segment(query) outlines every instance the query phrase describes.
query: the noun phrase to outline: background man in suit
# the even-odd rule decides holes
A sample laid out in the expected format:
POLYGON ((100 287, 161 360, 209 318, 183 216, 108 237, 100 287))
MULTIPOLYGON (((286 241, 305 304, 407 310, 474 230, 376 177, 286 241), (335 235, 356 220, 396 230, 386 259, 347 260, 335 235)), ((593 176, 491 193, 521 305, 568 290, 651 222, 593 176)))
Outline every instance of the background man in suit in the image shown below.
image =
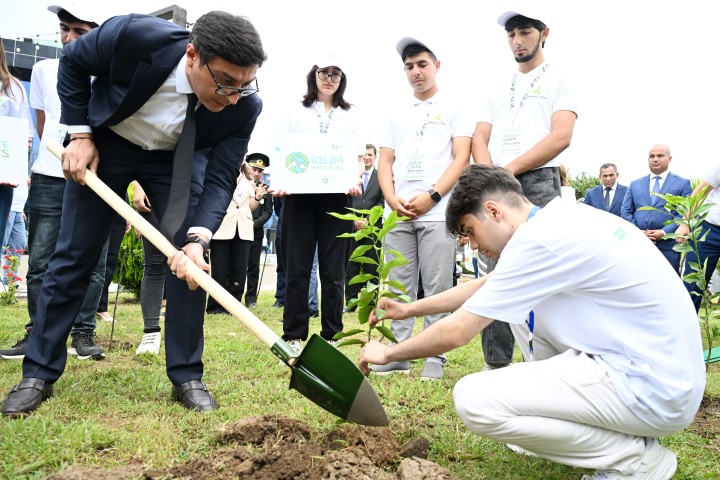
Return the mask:
POLYGON ((186 264, 189 260, 207 271, 207 244, 224 217, 239 174, 239 168, 262 104, 257 95, 256 71, 267 58, 258 33, 248 19, 223 12, 211 12, 198 18, 191 33, 163 19, 136 14, 114 17, 65 48, 58 73, 58 91, 62 104, 61 122, 68 126, 69 140, 62 162, 67 181, 57 248, 50 259, 38 302, 38 312, 23 365, 23 380, 12 389, 2 406, 3 415, 18 416, 33 412, 52 392, 52 384, 62 375, 66 360, 65 342, 83 300, 91 274, 115 217, 110 207, 83 185, 86 167, 92 169, 116 193, 122 195, 133 179, 142 185, 166 233, 182 250, 168 260, 172 275, 167 276, 166 347, 166 371, 173 385, 172 396, 190 410, 207 411, 218 407, 202 380, 203 322, 206 295, 186 273, 186 264), (193 151, 210 147, 203 189, 190 184, 193 151))
POLYGON ((600 168, 600 172, 599 177, 602 183, 599 185, 588 190, 584 199, 584 203, 599 209, 607 211, 617 216, 621 216, 621 208, 627 187, 616 183, 619 176, 616 165, 612 163, 605 163, 600 168))
POLYGON ((671 194, 685 197, 690 195, 692 190, 690 181, 670 172, 669 165, 672 160, 669 147, 659 144, 653 146, 649 153, 648 162, 651 173, 631 182, 625 195, 621 210, 621 217, 641 229, 645 234, 657 247, 669 262, 675 272, 679 274, 680 253, 672 249, 676 241, 673 239, 661 240, 666 233, 675 232, 677 228, 675 224, 664 225, 672 216, 663 209, 666 201, 650 192, 656 192, 664 194, 671 194), (655 207, 659 211, 649 210, 640 210, 645 206, 655 207))
MULTIPOLYGON (((375 206, 380 206, 384 207, 385 203, 384 197, 378 181, 378 175, 375 166, 377 151, 376 147, 371 144, 366 144, 366 153, 363 159, 364 171, 361 175, 362 181, 362 193, 360 196, 352 197, 352 208, 359 209, 370 209, 375 206)), ((353 277, 359 274, 362 267, 364 273, 376 274, 378 266, 369 264, 362 264, 350 261, 348 265, 346 283, 350 281, 353 277)), ((345 291, 346 303, 357 296, 363 284, 350 285, 347 283, 345 291)), ((350 254, 360 245, 367 244, 372 244, 371 239, 367 238, 357 242, 351 239, 351 243, 350 254)), ((355 221, 354 230, 357 231, 365 226, 367 222, 355 221)), ((377 259, 375 250, 371 249, 366 255, 377 259)))
POLYGON ((264 192, 262 196, 256 196, 255 199, 260 202, 260 206, 253 211, 254 240, 250 251, 250 255, 248 260, 247 283, 247 289, 245 295, 245 303, 248 308, 256 308, 260 268, 260 263, 264 234, 264 225, 272 215, 273 209, 273 197, 267 192, 268 186, 263 183, 263 177, 264 169, 269 166, 269 157, 261 153, 253 153, 247 156, 246 161, 250 168, 250 170, 255 186, 264 186, 264 192))

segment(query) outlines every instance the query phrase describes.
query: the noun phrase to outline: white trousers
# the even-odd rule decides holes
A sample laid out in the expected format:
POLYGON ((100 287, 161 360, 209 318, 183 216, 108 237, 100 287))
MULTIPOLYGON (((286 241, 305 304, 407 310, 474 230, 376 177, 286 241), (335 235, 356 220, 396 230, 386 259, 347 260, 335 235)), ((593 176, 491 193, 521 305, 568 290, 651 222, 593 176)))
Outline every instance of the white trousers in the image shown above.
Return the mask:
MULTIPOLYGON (((627 474, 633 473, 639 468, 645 448, 644 437, 656 437, 670 433, 660 431, 637 418, 622 402, 603 366, 582 352, 569 350, 541 361, 535 346, 535 361, 519 363, 501 369, 471 374, 461 379, 454 388, 454 400, 457 413, 471 431, 500 442, 515 444, 546 459, 576 467, 600 470, 611 469, 627 474)), ((527 335, 515 338, 521 346, 527 347, 527 335)))

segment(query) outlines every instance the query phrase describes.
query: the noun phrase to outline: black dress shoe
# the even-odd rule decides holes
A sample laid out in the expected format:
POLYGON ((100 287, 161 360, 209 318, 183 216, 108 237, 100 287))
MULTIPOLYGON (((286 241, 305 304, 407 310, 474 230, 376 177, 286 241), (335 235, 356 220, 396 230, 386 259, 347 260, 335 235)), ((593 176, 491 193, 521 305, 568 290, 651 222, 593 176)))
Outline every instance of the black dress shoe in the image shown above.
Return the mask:
POLYGON ((37 409, 40 403, 52 395, 53 388, 51 384, 47 384, 44 380, 36 378, 24 378, 20 383, 14 386, 2 404, 2 415, 7 416, 21 416, 26 415, 37 409))
POLYGON ((172 391, 172 395, 174 399, 182 403, 187 409, 202 412, 208 411, 218 408, 218 404, 207 388, 205 384, 198 380, 192 380, 177 386, 173 386, 172 391))
POLYGON ((284 308, 284 304, 278 300, 273 304, 274 309, 275 308, 284 308))

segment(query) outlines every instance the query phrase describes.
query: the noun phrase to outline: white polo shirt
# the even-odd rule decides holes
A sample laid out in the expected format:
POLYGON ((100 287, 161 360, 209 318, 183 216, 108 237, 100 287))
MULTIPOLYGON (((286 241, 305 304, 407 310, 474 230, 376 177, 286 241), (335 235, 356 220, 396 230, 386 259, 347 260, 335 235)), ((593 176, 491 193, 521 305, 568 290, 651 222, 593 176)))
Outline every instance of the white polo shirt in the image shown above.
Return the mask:
MULTIPOLYGON (((396 195, 407 200, 432 188, 453 161, 452 140, 456 137, 472 137, 475 125, 467 108, 460 102, 445 96, 440 90, 428 101, 422 101, 413 96, 397 107, 390 110, 385 121, 385 127, 378 142, 379 148, 390 148, 394 150, 393 174, 394 186, 396 195)), ((444 221, 446 208, 450 195, 448 191, 437 205, 417 220, 422 221, 444 221)), ((385 214, 390 214, 391 208, 386 205, 385 214)))
POLYGON ((60 123, 61 104, 57 91, 57 78, 59 63, 59 59, 49 59, 36 63, 33 67, 31 77, 31 85, 29 97, 30 105, 33 109, 45 111, 45 120, 38 155, 32 166, 32 172, 52 177, 63 178, 62 164, 47 148, 47 144, 52 141, 62 144, 68 129, 60 123))

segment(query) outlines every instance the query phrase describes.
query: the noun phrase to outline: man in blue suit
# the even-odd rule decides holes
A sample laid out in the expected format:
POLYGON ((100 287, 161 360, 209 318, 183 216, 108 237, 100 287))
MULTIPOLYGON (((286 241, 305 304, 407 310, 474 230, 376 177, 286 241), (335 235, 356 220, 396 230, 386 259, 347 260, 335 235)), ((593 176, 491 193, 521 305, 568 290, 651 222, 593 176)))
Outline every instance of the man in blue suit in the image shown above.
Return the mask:
POLYGON ((631 182, 625 195, 621 210, 621 217, 641 229, 645 234, 657 247, 669 262, 675 272, 679 275, 680 253, 673 250, 673 245, 677 242, 673 239, 662 240, 665 234, 675 232, 677 225, 671 224, 665 225, 666 221, 674 217, 664 210, 665 201, 651 192, 681 196, 689 196, 692 191, 691 184, 689 180, 672 173, 668 169, 672 158, 669 148, 664 145, 654 145, 649 152, 648 162, 651 173, 631 182), (652 206, 658 210, 640 210, 646 206, 652 206))
POLYGON ((17 416, 33 412, 52 392, 52 386, 65 370, 66 354, 65 344, 115 215, 109 206, 83 185, 86 166, 118 194, 123 194, 131 180, 141 183, 162 225, 165 216, 179 220, 165 232, 182 251, 169 260, 171 274, 167 277, 166 346, 166 371, 173 385, 172 396, 190 410, 207 411, 218 407, 202 380, 203 323, 206 294, 186 275, 185 264, 190 261, 207 270, 205 255, 212 234, 219 226, 232 196, 242 159, 263 103, 257 96, 256 71, 267 58, 258 33, 248 19, 223 12, 209 12, 198 19, 191 32, 159 18, 134 14, 113 18, 65 48, 58 74, 58 91, 62 104, 62 123, 68 125, 69 142, 61 160, 67 181, 59 238, 42 284, 36 321, 23 364, 23 380, 14 387, 2 405, 2 415, 17 416), (203 149, 208 157, 203 187, 190 183, 192 151, 203 149), (168 201, 171 195, 181 201, 168 201))
POLYGON ((616 183, 619 176, 616 165, 612 163, 605 163, 600 168, 600 173, 599 177, 602 183, 599 185, 588 190, 585 196, 584 203, 599 209, 607 211, 617 216, 621 216, 621 208, 627 187, 616 183))

